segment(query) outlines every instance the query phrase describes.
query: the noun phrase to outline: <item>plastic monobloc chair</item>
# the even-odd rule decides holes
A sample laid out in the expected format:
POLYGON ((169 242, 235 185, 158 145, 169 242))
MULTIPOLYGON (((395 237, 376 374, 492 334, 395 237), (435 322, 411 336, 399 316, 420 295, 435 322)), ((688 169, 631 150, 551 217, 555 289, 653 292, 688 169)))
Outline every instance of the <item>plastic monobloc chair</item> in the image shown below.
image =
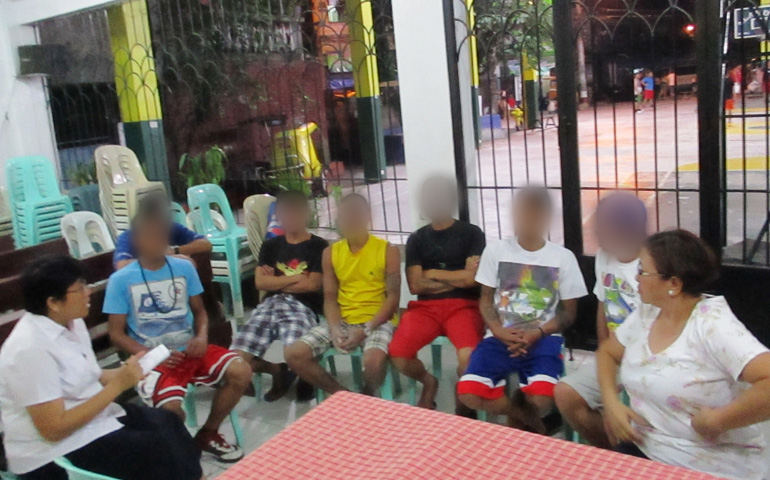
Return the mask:
POLYGON ((268 219, 270 207, 275 201, 275 197, 268 195, 253 195, 244 200, 244 207, 247 235, 249 246, 255 257, 258 258, 261 246, 265 239, 267 233, 268 219))
POLYGON ((61 232, 68 245, 70 253, 75 258, 82 259, 106 252, 115 250, 115 245, 108 228, 102 217, 94 212, 89 212, 83 211, 70 213, 64 216, 61 221, 61 232))
MULTIPOLYGON (((362 367, 363 353, 361 346, 348 353, 341 352, 332 347, 320 358, 320 363, 323 367, 325 361, 332 375, 336 377, 336 366, 334 356, 345 356, 350 357, 355 388, 359 391, 363 388, 363 365, 362 367)), ((386 400, 393 400, 400 395, 402 391, 399 373, 389 361, 387 367, 387 371, 384 382, 380 390, 381 397, 386 400)), ((316 396, 317 403, 321 403, 325 397, 325 393, 322 389, 317 389, 316 396)))
MULTIPOLYGON (((184 398, 183 406, 185 413, 185 422, 187 427, 191 429, 197 429, 198 425, 196 401, 195 400, 195 395, 196 387, 192 384, 187 385, 187 392, 184 398)), ((229 417, 234 433, 237 445, 243 448, 243 433, 241 424, 237 413, 234 408, 230 413, 229 417)))
POLYGON ((187 192, 188 202, 195 231, 206 236, 212 245, 212 269, 214 274, 213 281, 229 286, 233 314, 238 319, 244 319, 244 310, 241 283, 243 278, 253 276, 256 265, 256 259, 249 249, 246 232, 244 228, 237 225, 227 198, 222 188, 214 184, 205 184, 189 188, 187 192), (226 229, 220 229, 211 213, 212 209, 219 211, 226 223, 226 229))

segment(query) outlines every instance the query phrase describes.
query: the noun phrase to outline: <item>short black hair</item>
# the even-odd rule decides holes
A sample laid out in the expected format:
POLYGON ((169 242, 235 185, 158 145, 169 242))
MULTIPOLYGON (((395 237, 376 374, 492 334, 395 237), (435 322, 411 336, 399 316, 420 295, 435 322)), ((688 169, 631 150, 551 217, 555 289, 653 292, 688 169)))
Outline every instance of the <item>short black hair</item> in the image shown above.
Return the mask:
POLYGON ((547 188, 540 186, 533 186, 529 185, 516 190, 515 197, 516 202, 523 202, 528 206, 534 207, 542 213, 551 214, 553 209, 553 203, 551 197, 547 188))
POLYGON ((289 190, 287 191, 283 191, 277 194, 276 199, 276 206, 282 205, 286 205, 292 207, 308 207, 308 201, 307 197, 304 192, 297 190, 289 190))
POLYGON ((677 277, 681 280, 683 292, 692 296, 700 296, 718 278, 719 268, 719 262, 716 256, 709 246, 701 238, 686 230, 679 229, 655 233, 645 241, 645 247, 652 258, 658 273, 665 278, 677 277))
POLYGON ((62 300, 66 297, 68 289, 74 284, 79 281, 85 280, 86 272, 81 262, 69 256, 51 256, 38 259, 29 264, 21 275, 21 283, 25 310, 33 314, 48 315, 47 299, 52 297, 58 300, 62 300))

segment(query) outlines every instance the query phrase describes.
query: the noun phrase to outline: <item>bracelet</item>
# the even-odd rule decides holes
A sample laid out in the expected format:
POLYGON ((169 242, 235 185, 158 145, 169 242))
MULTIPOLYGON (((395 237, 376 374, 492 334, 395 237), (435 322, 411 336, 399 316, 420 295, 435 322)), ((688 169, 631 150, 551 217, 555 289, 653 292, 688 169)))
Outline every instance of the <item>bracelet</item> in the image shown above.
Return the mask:
POLYGON ((541 339, 545 337, 546 335, 542 327, 538 326, 538 330, 540 331, 541 335, 541 339))

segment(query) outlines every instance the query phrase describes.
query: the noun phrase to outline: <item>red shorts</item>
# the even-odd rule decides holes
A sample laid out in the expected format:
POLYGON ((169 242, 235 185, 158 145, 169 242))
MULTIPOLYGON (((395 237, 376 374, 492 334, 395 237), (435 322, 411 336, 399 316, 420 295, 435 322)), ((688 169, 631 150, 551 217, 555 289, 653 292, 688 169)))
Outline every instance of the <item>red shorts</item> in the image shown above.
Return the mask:
POLYGON ((654 100, 655 94, 654 90, 645 90, 643 96, 644 100, 654 100))
POLYGON ((138 393, 145 403, 153 407, 159 407, 171 401, 182 401, 187 391, 187 385, 192 384, 206 386, 212 386, 219 383, 230 364, 239 358, 238 354, 222 347, 215 345, 209 345, 205 354, 202 358, 186 358, 181 364, 174 368, 168 368, 163 365, 159 366, 145 377, 137 386, 138 393))
POLYGON ((473 348, 482 340, 485 326, 479 310, 479 304, 478 300, 456 299, 446 299, 415 301, 409 302, 407 310, 402 316, 398 327, 389 346, 389 355, 398 358, 415 358, 418 351, 441 335, 447 336, 456 349, 473 348))
POLYGON ((734 110, 734 100, 732 99, 729 99, 725 100, 725 110, 734 110))

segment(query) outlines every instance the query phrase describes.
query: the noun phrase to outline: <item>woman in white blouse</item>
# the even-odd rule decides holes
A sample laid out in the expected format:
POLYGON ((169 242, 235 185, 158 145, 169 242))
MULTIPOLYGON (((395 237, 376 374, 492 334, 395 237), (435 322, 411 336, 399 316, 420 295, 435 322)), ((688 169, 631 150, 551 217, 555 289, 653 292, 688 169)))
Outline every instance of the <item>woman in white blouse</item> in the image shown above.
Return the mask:
POLYGON ((126 480, 197 480, 201 478, 200 453, 181 421, 171 412, 128 405, 123 408, 112 402, 123 392, 135 386, 143 376, 137 357, 132 357, 119 369, 103 370, 98 366, 83 317, 89 312, 89 289, 83 279, 85 273, 80 263, 69 257, 54 257, 37 260, 26 269, 21 280, 26 312, 0 350, 0 401, 5 449, 10 469, 24 480, 67 480, 66 472, 51 462, 64 455, 75 465, 90 471, 126 480))
POLYGON ((770 353, 733 314, 724 298, 703 295, 703 291, 717 276, 718 264, 714 255, 705 243, 689 231, 677 230, 657 233, 648 239, 640 257, 638 280, 642 306, 629 316, 597 353, 598 373, 605 407, 604 414, 610 435, 627 448, 619 449, 664 463, 688 468, 731 479, 758 480, 765 478, 767 462, 764 437, 756 424, 770 418, 770 353), (616 387, 618 365, 622 383, 630 398, 630 406, 625 406, 619 398, 616 387))

